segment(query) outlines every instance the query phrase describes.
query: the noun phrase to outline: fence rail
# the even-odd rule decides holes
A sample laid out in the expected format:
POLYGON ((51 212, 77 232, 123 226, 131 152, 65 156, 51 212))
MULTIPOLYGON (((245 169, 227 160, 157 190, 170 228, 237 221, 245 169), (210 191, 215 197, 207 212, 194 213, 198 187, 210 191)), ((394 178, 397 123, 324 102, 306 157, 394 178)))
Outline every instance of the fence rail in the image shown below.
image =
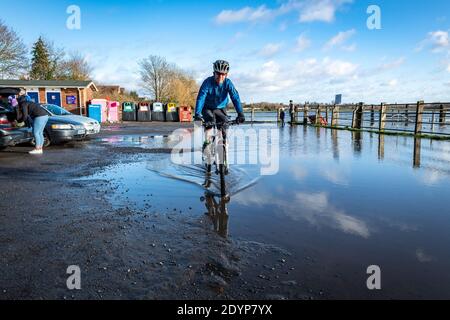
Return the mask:
MULTIPOLYGON (((354 130, 366 130, 377 131, 380 133, 409 133, 416 136, 433 136, 443 138, 448 137, 450 140, 450 103, 426 103, 422 100, 415 103, 403 104, 391 104, 383 103, 376 105, 368 105, 361 103, 354 105, 312 105, 306 104, 298 106, 292 116, 292 122, 296 124, 313 125, 334 128, 340 128, 354 130)), ((278 111, 278 121, 280 121, 280 114, 278 111)))

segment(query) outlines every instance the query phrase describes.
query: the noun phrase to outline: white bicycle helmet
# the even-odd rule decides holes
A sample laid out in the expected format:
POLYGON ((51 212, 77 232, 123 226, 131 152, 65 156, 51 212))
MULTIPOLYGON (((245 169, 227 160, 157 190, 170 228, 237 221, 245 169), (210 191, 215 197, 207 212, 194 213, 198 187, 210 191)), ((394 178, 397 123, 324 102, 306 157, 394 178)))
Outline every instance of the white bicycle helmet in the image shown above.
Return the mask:
POLYGON ((214 72, 223 73, 228 73, 230 69, 230 66, 228 62, 223 60, 219 60, 214 63, 214 72))

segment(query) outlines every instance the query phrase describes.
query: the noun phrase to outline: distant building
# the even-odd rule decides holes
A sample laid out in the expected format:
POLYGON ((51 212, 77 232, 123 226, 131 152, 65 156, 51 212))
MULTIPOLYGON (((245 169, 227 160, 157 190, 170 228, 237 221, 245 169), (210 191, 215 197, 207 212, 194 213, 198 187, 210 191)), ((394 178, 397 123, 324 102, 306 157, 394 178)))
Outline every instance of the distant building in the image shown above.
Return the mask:
POLYGON ((342 104, 342 94, 338 94, 337 96, 336 94, 335 100, 335 104, 339 105, 342 104))
POLYGON ((99 92, 104 95, 125 94, 125 89, 119 86, 113 85, 98 85, 97 87, 99 92))
POLYGON ((17 87, 24 88, 31 99, 38 103, 44 104, 45 103, 58 105, 75 114, 86 115, 88 101, 92 100, 94 92, 98 92, 98 89, 92 81, 52 80, 0 80, 0 87, 17 87))

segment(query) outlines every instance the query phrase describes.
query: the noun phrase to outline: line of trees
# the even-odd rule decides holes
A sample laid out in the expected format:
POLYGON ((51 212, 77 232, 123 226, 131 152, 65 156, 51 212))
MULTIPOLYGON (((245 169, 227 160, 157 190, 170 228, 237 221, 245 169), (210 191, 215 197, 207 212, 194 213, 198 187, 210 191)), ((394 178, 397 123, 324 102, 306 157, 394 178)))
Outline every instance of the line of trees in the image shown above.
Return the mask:
POLYGON ((57 48, 52 42, 40 36, 33 45, 31 51, 31 59, 29 56, 29 51, 20 36, 12 29, 7 26, 0 20, 0 78, 5 79, 12 78, 16 78, 35 80, 90 80, 92 69, 88 62, 80 53, 74 52, 67 54, 63 48, 57 48))

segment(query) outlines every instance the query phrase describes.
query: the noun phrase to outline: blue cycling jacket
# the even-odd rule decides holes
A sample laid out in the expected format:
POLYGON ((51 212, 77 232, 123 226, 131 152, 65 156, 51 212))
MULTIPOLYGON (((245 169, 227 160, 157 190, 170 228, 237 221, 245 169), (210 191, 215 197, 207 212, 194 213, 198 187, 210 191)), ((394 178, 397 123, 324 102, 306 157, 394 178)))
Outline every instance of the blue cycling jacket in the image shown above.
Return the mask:
POLYGON ((239 94, 235 87, 230 79, 226 78, 222 84, 218 85, 215 80, 214 76, 213 76, 206 79, 203 83, 200 89, 197 100, 195 111, 195 115, 201 115, 204 108, 213 110, 218 109, 222 109, 226 108, 229 102, 228 94, 230 96, 235 108, 238 113, 242 113, 243 109, 241 103, 239 94))

